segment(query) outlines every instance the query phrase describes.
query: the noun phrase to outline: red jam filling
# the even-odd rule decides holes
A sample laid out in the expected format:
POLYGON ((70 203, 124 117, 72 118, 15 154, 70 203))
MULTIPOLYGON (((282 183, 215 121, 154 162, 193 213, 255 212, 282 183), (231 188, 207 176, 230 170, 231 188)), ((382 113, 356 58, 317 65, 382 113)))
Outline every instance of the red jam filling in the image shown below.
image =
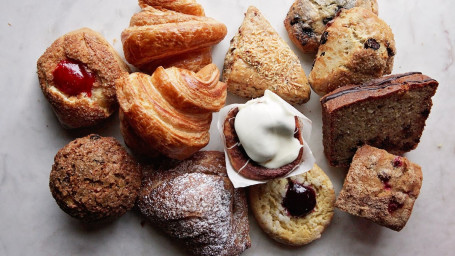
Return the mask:
POLYGON ((55 86, 61 91, 66 94, 70 96, 76 96, 82 93, 86 93, 89 98, 92 94, 92 88, 95 81, 95 75, 83 64, 79 62, 72 60, 63 60, 58 63, 56 68, 53 72, 53 81, 55 86))
POLYGON ((316 205, 316 194, 313 188, 296 183, 292 182, 292 180, 289 180, 288 188, 285 196, 282 202, 283 207, 287 210, 290 215, 294 217, 303 217, 312 212, 316 205))

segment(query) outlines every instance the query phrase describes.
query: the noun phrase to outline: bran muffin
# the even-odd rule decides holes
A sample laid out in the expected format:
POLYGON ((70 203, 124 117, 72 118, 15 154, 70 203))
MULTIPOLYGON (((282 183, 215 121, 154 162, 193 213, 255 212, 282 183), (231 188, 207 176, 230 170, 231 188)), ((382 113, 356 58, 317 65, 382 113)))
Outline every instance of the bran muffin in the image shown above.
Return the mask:
POLYGON ((114 138, 92 134, 85 137, 74 140, 64 147, 56 154, 50 175, 49 185, 52 195, 61 209, 71 216, 85 222, 92 222, 113 219, 122 215, 132 208, 138 195, 141 183, 141 170, 138 164, 114 138))

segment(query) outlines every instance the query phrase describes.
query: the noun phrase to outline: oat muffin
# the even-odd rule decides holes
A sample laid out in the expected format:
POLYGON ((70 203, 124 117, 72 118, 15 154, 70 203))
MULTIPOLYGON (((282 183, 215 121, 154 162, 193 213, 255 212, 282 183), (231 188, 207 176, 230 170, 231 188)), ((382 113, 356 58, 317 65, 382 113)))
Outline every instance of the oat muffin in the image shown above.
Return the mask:
POLYGON ((406 224, 411 214, 415 201, 419 194, 422 183, 422 172, 420 166, 411 162, 406 158, 390 154, 386 151, 366 145, 357 150, 341 191, 336 201, 336 207, 355 216, 363 217, 367 219, 396 231, 400 231, 406 224))
POLYGON ((321 36, 325 29, 327 24, 332 20, 340 9, 348 9, 356 7, 361 7, 369 10, 378 15, 378 8, 376 0, 324 0, 320 1, 300 0, 296 0, 291 7, 284 22, 285 27, 288 33, 289 37, 296 46, 305 53, 316 53, 318 49, 321 36))
POLYGON ((138 195, 141 183, 141 171, 139 166, 120 144, 113 138, 93 134, 74 140, 64 147, 56 154, 50 175, 49 185, 52 195, 61 209, 71 216, 85 222, 90 222, 113 219, 122 215, 132 208, 138 195))
POLYGON ((277 179, 264 184, 257 185, 250 187, 249 191, 250 203, 251 209, 260 227, 273 239, 281 243, 294 246, 299 246, 307 244, 321 237, 321 234, 330 223, 334 213, 334 209, 335 195, 332 184, 328 176, 315 164, 313 169, 305 173, 287 178, 277 179))
POLYGON ((361 7, 356 7, 348 10, 341 10, 336 18, 329 22, 326 29, 321 36, 320 44, 313 68, 309 76, 309 82, 315 92, 322 96, 334 90, 339 87, 350 84, 360 84, 368 81, 391 73, 393 66, 394 55, 396 54, 394 36, 390 27, 374 13, 361 7))

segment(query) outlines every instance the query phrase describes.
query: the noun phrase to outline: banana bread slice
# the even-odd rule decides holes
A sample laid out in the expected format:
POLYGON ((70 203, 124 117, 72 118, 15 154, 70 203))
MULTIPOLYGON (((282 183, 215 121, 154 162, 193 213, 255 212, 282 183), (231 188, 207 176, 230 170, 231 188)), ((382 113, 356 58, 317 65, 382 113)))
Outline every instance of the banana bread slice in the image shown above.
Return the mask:
POLYGON ((439 82, 418 72, 408 73, 388 76, 373 80, 362 85, 351 85, 342 87, 321 98, 323 127, 323 142, 325 155, 332 166, 349 166, 352 158, 357 149, 363 145, 368 144, 388 151, 393 154, 402 154, 416 148, 419 142, 428 116, 432 106, 432 97, 436 91, 439 82))

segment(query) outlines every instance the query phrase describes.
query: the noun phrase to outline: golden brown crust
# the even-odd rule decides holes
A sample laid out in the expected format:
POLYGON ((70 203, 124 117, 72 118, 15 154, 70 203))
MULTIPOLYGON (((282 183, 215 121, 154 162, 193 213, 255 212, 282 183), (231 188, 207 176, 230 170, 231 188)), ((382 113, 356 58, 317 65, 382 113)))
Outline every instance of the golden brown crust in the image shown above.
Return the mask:
POLYGON ((37 63, 38 76, 43 94, 48 100, 62 125, 67 128, 75 128, 91 126, 96 124, 110 116, 117 108, 115 89, 115 80, 119 77, 129 72, 129 69, 112 47, 100 34, 88 28, 84 28, 68 33, 57 39, 45 52, 39 59, 37 63), (55 87, 53 80, 53 72, 56 68, 59 62, 65 60, 70 60, 77 61, 84 64, 97 76, 92 91, 91 98, 84 94, 80 94, 76 96, 69 96, 64 93, 55 87))
POLYGON ((327 23, 333 19, 338 11, 343 8, 348 9, 355 7, 361 7, 372 11, 373 13, 378 14, 377 0, 325 0, 321 1, 303 0, 296 0, 290 8, 288 13, 284 22, 285 27, 292 42, 301 50, 305 53, 316 53, 320 43, 321 36, 325 29, 327 23))
POLYGON ((141 184, 141 169, 138 164, 114 138, 100 136, 92 134, 85 137, 77 139, 69 143, 56 154, 50 175, 49 185, 53 196, 61 209, 70 215, 85 222, 90 222, 104 220, 109 220, 122 215, 134 206, 141 184))
POLYGON ((144 9, 145 8, 149 6, 156 8, 162 8, 186 14, 194 15, 199 16, 205 16, 203 7, 194 0, 139 0, 139 6, 144 9))
POLYGON ((329 23, 322 37, 321 42, 313 68, 309 76, 309 81, 314 91, 322 96, 336 89, 336 88, 350 84, 360 84, 368 81, 391 73, 393 66, 393 60, 396 53, 394 36, 390 28, 387 24, 371 11, 358 7, 347 10, 343 10, 339 12, 338 16, 329 23))
POLYGON ((277 179, 264 184, 257 185, 249 187, 249 197, 251 210, 257 222, 263 231, 273 239, 281 243, 294 246, 301 246, 309 243, 321 237, 321 234, 330 223, 334 213, 334 209, 335 195, 332 183, 327 175, 315 164, 311 170, 302 174, 283 179, 277 179), (316 193, 316 206, 314 210, 304 217, 291 217, 282 203, 288 186, 289 181, 311 187, 316 193))
POLYGON ((337 208, 354 215, 366 218, 376 223, 387 227, 396 231, 400 231, 406 224, 411 214, 414 203, 419 194, 422 183, 422 173, 421 168, 404 157, 401 157, 390 154, 386 151, 366 145, 357 150, 341 191, 335 204, 337 208))
POLYGON ((307 102, 310 97, 310 88, 305 74, 298 58, 282 38, 277 33, 257 8, 250 6, 246 14, 245 18, 237 33, 232 40, 224 62, 223 79, 228 85, 228 90, 233 93, 243 97, 252 98, 263 96, 265 90, 268 89, 275 93, 288 102, 295 104, 301 104, 307 102))
MULTIPOLYGON (((151 7, 147 7, 133 17, 131 21, 131 26, 122 32, 122 39, 123 47, 127 61, 135 66, 140 67, 152 62, 157 66, 162 62, 166 63, 166 58, 175 58, 176 55, 188 54, 195 60, 191 62, 196 64, 202 60, 194 57, 195 52, 208 48, 218 43, 225 37, 227 30, 225 25, 211 18, 184 14, 164 9, 159 10, 151 7)), ((208 56, 206 54, 202 59, 205 65, 208 56)), ((184 66, 187 68, 192 66, 184 66)))
POLYGON ((173 238, 182 241, 189 252, 195 255, 238 255, 251 246, 249 234, 248 210, 245 192, 243 189, 235 189, 227 176, 224 153, 214 151, 199 151, 189 159, 179 162, 165 163, 158 167, 151 168, 148 176, 144 176, 143 183, 138 201, 139 209, 151 222, 173 238))
POLYGON ((140 70, 146 73, 151 74, 160 66, 165 68, 172 67, 187 69, 192 71, 197 72, 207 65, 212 63, 212 52, 211 47, 207 47, 202 49, 189 52, 168 57, 163 59, 159 59, 155 61, 152 61, 146 64, 139 67, 140 70))
POLYGON ((160 66, 151 76, 141 73, 134 73, 117 80, 117 89, 118 99, 125 119, 139 137, 151 148, 171 158, 184 159, 190 156, 207 144, 209 140, 209 130, 213 112, 217 111, 223 107, 226 99, 226 85, 219 81, 219 72, 214 64, 210 64, 197 73, 187 70, 176 68, 165 69, 160 66))
POLYGON ((332 166, 349 166, 350 161, 359 146, 366 144, 385 149, 391 153, 400 155, 417 147, 424 128, 426 119, 430 113, 432 102, 431 98, 436 92, 438 85, 437 81, 419 73, 405 73, 376 79, 362 85, 357 86, 353 85, 342 87, 321 98, 322 112, 324 153, 332 166))
MULTIPOLYGON (((232 166, 239 174, 246 178, 256 180, 268 180, 283 177, 294 170, 303 161, 303 147, 300 149, 299 154, 295 160, 290 163, 278 168, 271 169, 262 166, 250 159, 243 148, 240 142, 234 127, 235 118, 239 111, 239 108, 233 108, 228 114, 224 122, 223 130, 226 146, 226 151, 232 166)), ((300 143, 303 144, 301 133, 300 124, 297 117, 295 117, 295 122, 297 130, 294 134, 295 138, 299 139, 300 143)))

